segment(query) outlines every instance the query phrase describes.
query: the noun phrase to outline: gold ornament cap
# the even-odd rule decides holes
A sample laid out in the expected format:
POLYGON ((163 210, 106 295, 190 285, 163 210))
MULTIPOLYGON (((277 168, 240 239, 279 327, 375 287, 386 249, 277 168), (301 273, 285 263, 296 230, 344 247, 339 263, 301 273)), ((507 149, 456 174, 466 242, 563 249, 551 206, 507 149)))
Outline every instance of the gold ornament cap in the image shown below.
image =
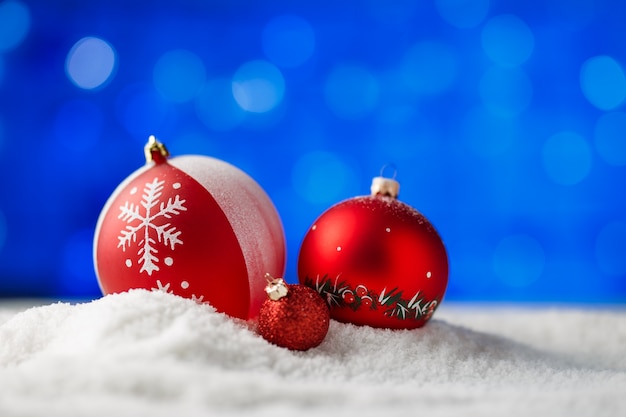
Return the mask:
POLYGON ((157 139, 154 135, 150 135, 147 143, 144 147, 144 152, 147 163, 155 162, 157 164, 164 162, 170 154, 164 144, 157 140, 157 139))
POLYGON ((279 300, 287 295, 289 291, 287 285, 282 278, 273 278, 269 273, 265 273, 265 277, 268 283, 265 290, 269 299, 275 301, 279 300))

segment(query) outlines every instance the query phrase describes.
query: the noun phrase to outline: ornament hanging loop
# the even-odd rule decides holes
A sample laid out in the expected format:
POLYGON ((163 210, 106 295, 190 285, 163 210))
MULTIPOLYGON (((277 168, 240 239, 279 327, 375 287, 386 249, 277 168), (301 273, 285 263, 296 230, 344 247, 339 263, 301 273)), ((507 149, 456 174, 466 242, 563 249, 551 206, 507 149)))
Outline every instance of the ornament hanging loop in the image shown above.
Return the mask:
POLYGON ((150 135, 147 143, 144 147, 144 152, 146 160, 146 163, 154 162, 158 164, 165 162, 167 158, 170 154, 164 144, 157 140, 157 139, 154 135, 150 135))
POLYGON ((269 299, 276 301, 286 296, 288 292, 288 288, 287 285, 282 278, 276 278, 272 277, 269 273, 265 273, 265 278, 269 284, 265 287, 265 291, 269 299))
POLYGON ((389 197, 396 199, 399 194, 399 182, 395 180, 397 174, 397 170, 394 164, 387 164, 382 167, 380 172, 380 176, 373 178, 370 190, 373 197, 377 195, 389 197), (392 178, 390 178, 383 176, 384 171, 388 168, 393 169, 393 174, 392 178))

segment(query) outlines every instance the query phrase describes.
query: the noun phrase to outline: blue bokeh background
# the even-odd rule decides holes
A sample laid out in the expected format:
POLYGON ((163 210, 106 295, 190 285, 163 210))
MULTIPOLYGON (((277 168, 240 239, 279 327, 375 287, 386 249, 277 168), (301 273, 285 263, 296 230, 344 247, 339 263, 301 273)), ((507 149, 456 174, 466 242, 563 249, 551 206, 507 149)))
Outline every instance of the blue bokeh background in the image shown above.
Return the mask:
POLYGON ((595 303, 626 303, 626 2, 619 0, 512 0, 356 1, 319 0, 314 2, 221 0, 137 1, 48 1, 0 0, 0 295, 6 297, 98 297, 99 291, 92 265, 92 240, 98 213, 119 182, 144 163, 142 147, 151 133, 166 143, 172 154, 204 153, 235 164, 256 179, 272 198, 282 217, 288 240, 287 280, 295 282, 298 247, 308 227, 324 210, 343 199, 368 193, 370 181, 386 163, 396 164, 402 200, 424 213, 436 226, 448 247, 451 269, 447 300, 595 303))

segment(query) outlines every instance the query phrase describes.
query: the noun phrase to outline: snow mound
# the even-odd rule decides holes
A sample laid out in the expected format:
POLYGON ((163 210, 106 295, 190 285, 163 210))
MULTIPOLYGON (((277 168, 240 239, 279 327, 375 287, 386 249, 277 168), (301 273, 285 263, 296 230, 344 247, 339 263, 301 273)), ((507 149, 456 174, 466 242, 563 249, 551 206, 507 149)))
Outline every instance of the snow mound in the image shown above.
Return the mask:
MULTIPOLYGON (((542 340, 558 334, 558 328, 589 319, 589 314, 582 316, 551 314, 536 317, 535 327, 542 327, 525 342, 497 334, 510 327, 505 322, 489 333, 434 319, 422 330, 392 331, 332 322, 327 339, 317 348, 304 352, 293 352, 269 344, 254 332, 254 325, 217 313, 212 307, 165 293, 138 290, 109 296, 87 303, 73 305, 60 303, 31 308, 0 322, 0 416, 36 415, 67 416, 204 415, 208 413, 273 415, 312 414, 342 409, 351 414, 377 415, 390 410, 433 415, 528 415, 544 411, 552 415, 618 415, 626 406, 626 360, 615 355, 604 361, 594 361, 580 349, 567 351, 567 342, 542 345, 542 340)), ((619 312, 607 317, 613 329, 605 334, 605 344, 622 346, 605 350, 610 353, 626 347, 626 314, 619 312)), ((565 339, 585 344, 585 339, 577 334, 565 339)), ((510 322, 515 324, 515 317, 528 317, 527 313, 512 314, 510 322)), ((600 345, 594 338, 589 346, 600 345)), ((482 323, 489 322, 485 314, 482 323)))

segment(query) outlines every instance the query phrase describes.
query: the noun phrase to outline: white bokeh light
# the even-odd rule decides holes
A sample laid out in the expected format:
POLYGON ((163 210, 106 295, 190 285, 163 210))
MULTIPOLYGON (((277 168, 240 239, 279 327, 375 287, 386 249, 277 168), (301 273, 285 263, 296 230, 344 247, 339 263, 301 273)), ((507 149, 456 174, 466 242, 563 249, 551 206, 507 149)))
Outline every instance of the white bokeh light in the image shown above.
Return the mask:
POLYGON ((65 68, 69 79, 79 88, 91 90, 105 85, 111 78, 116 68, 117 62, 115 50, 109 43, 99 38, 93 37, 86 37, 81 39, 72 47, 67 56, 65 68))
POLYGON ((290 68, 296 67, 306 62, 313 55, 315 48, 315 36, 311 25, 305 20, 297 16, 291 15, 284 15, 273 18, 265 27, 262 36, 263 49, 268 59, 273 63, 281 67, 290 68))
POLYGON ((499 65, 513 67, 521 64, 528 60, 533 53, 534 45, 534 36, 527 24, 515 15, 506 14, 491 18, 484 26, 481 35, 482 45, 485 52, 490 59, 499 65))
POLYGON ((284 79, 281 72, 275 66, 268 62, 263 60, 257 60, 245 63, 237 70, 232 79, 232 92, 236 102, 244 110, 253 113, 264 113, 272 110, 281 103, 284 95, 285 85, 284 79))
POLYGON ((613 58, 609 56, 604 55, 592 57, 583 63, 580 73, 580 84, 582 92, 589 102, 596 107, 602 110, 610 110, 615 108, 622 104, 626 99, 626 75, 621 65, 613 58))

